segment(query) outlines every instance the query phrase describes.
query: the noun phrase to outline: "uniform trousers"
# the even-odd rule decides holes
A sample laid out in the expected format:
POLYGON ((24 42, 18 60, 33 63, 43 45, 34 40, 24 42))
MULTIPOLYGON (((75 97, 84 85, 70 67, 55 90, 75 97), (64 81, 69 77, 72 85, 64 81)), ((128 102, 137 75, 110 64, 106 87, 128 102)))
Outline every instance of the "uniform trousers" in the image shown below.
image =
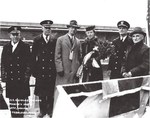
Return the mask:
POLYGON ((53 106, 53 102, 54 100, 53 96, 48 95, 46 96, 39 96, 40 102, 39 100, 40 113, 43 115, 47 115, 45 114, 52 115, 53 106))

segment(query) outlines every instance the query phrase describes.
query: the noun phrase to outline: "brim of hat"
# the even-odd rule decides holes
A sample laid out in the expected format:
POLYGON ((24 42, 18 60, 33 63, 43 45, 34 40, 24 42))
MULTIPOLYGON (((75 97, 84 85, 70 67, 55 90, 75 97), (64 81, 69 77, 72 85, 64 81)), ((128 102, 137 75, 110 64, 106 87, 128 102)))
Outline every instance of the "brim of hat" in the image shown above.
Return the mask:
POLYGON ((145 32, 135 31, 133 32, 131 32, 130 35, 132 36, 134 34, 144 34, 142 35, 146 36, 146 33, 145 32))
POLYGON ((80 27, 76 25, 67 25, 67 27, 74 27, 79 29, 80 27))
POLYGON ((130 28, 128 26, 124 25, 118 25, 118 27, 123 27, 130 28))

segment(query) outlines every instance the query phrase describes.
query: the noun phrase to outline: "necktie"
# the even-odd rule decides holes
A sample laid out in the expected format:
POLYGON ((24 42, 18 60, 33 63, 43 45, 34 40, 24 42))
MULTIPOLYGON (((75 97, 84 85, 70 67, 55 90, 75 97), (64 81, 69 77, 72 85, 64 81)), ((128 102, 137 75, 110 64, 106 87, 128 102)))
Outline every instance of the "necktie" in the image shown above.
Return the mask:
POLYGON ((72 47, 73 45, 73 37, 70 37, 70 41, 72 47))

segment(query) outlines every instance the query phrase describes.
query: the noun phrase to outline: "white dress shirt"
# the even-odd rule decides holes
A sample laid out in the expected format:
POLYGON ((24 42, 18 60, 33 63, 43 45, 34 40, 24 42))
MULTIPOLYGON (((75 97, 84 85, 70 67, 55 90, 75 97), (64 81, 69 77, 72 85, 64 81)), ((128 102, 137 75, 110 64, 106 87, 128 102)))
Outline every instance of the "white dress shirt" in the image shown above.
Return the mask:
POLYGON ((17 47, 17 46, 19 42, 18 40, 18 42, 14 44, 14 43, 15 42, 11 41, 12 48, 12 52, 14 52, 17 47))
POLYGON ((47 36, 44 34, 43 33, 43 37, 46 43, 50 42, 49 41, 49 36, 47 36), (47 37, 47 38, 46 39, 46 37, 47 37))
POLYGON ((121 35, 120 37, 121 41, 124 42, 127 36, 122 37, 121 35))

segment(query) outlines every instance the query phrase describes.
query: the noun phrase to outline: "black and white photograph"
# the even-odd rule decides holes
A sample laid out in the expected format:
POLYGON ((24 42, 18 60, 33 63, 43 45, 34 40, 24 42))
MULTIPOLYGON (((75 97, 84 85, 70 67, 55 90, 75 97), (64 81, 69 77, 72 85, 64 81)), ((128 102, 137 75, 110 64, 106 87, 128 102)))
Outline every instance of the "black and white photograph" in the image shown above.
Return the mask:
POLYGON ((149 118, 150 116, 150 29, 150 0, 12 0, 0 0, 0 87, 0 118, 149 118))

